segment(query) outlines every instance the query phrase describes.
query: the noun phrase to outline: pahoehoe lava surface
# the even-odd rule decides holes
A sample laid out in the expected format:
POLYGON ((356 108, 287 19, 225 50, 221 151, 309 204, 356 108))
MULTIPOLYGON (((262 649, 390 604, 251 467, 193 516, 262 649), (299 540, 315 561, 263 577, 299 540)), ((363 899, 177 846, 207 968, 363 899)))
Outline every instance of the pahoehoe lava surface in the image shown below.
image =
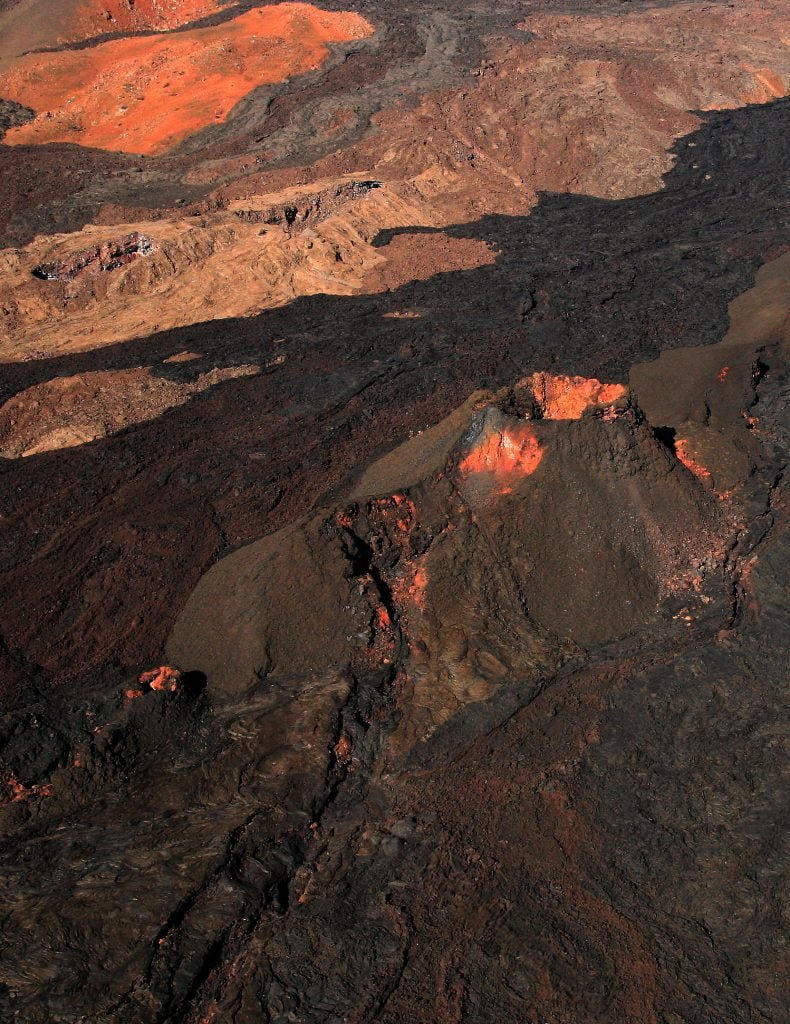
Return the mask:
MULTIPOLYGON (((424 216, 458 168, 416 173, 395 197, 394 178, 343 155, 386 145, 378 116, 412 116, 429 93, 476 87, 530 54, 529 16, 601 18, 609 60, 640 18, 691 5, 590 5, 327 2, 322 9, 364 17, 373 33, 333 46, 321 67, 248 93, 225 118, 149 158, 73 145, 3 146, 2 133, 33 122, 40 112, 0 99, 0 193, 7 196, 0 282, 25 280, 13 316, 29 330, 0 375, 0 1018, 25 1024, 405 1024, 776 1024, 785 1018, 786 696, 790 553, 786 528, 789 101, 781 97, 767 43, 749 57, 767 92, 737 109, 706 109, 676 129, 660 187, 625 186, 617 199, 548 189, 535 171, 535 202, 509 205, 502 178, 521 190, 507 146, 451 145, 497 194, 481 217, 424 216), (201 233, 225 209, 232 224, 215 244, 222 288, 241 289, 238 240, 266 239, 286 276, 319 249, 341 266, 365 245, 359 273, 332 293, 298 291, 242 316, 164 320, 118 342, 109 321, 153 265, 200 280, 201 233), (35 348, 35 317, 59 309, 80 343, 35 348), (190 233, 192 267, 175 262, 159 224, 190 233), (365 210, 390 211, 384 227, 365 210)), ((228 24, 252 3, 184 14, 176 3, 151 14, 174 36, 228 24)), ((585 97, 602 88, 599 41, 573 56, 585 97)), ((658 139, 677 104, 671 84, 659 83, 644 121, 658 139)), ((101 39, 147 38, 145 23, 111 24, 101 39)), ((94 50, 98 40, 76 30, 50 48, 94 50)), ((585 128, 577 125, 557 143, 570 162, 585 128)), ((64 4, 62 25, 94 26, 87 14, 64 4)), ((623 90, 642 73, 629 49, 623 90)), ((0 3, 0 19, 36 5, 0 3)))

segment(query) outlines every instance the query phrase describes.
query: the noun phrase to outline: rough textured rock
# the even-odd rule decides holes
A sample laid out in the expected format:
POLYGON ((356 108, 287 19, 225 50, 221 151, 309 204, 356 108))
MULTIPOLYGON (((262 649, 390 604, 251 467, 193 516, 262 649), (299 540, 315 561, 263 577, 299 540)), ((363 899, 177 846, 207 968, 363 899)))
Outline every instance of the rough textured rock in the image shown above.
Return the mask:
MULTIPOLYGON (((333 17, 362 19, 373 31, 334 48, 308 73, 252 89, 218 120, 145 158, 61 143, 0 149, 0 360, 0 1019, 31 1024, 406 1024, 773 1024, 783 1019, 783 792, 788 624, 786 503, 788 306, 786 11, 772 0, 731 5, 379 2, 322 4, 333 17)), ((0 3, 0 79, 23 65, 52 69, 211 38, 229 44, 258 8, 177 3, 105 5, 106 36, 95 4, 0 3)), ((312 7, 282 44, 292 58, 311 49, 312 7)))
POLYGON ((22 105, 12 100, 0 99, 0 138, 1 140, 9 129, 23 125, 33 119, 35 112, 30 108, 22 105))
POLYGON ((155 241, 140 232, 132 232, 122 237, 109 241, 100 246, 77 252, 66 261, 58 263, 46 263, 37 265, 32 271, 33 276, 45 280, 66 281, 70 282, 83 273, 94 274, 116 270, 128 265, 140 257, 151 255, 155 248, 155 241))

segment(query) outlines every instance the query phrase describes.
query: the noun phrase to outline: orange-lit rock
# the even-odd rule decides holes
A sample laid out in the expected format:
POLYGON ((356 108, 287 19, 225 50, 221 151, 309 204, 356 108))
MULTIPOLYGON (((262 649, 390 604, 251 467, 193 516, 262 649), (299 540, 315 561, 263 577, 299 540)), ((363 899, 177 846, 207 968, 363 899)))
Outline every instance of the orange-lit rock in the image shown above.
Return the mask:
POLYGON ((751 74, 755 82, 755 87, 745 93, 742 98, 747 103, 766 103, 786 95, 788 90, 783 79, 775 70, 768 68, 754 68, 744 64, 744 69, 751 74))
POLYGON ((425 605, 426 593, 428 581, 428 577, 426 569, 421 565, 415 571, 412 583, 408 591, 410 597, 419 609, 424 609, 425 605))
POLYGON ((427 590, 428 576, 426 569, 420 566, 415 572, 414 583, 414 591, 415 599, 421 606, 424 602, 425 591, 427 590))
POLYGON ((329 53, 328 45, 370 35, 373 28, 359 14, 325 12, 308 4, 293 3, 255 9, 220 25, 181 32, 113 40, 89 49, 23 55, 0 78, 0 95, 32 107, 39 114, 32 122, 6 134, 7 145, 69 141, 87 146, 146 155, 160 153, 208 125, 225 120, 236 103, 259 85, 275 83, 319 67, 329 53))
POLYGON ((27 786, 20 781, 14 774, 9 772, 0 777, 0 807, 10 804, 23 802, 36 797, 48 797, 53 795, 53 786, 49 784, 27 786))
POLYGON ((531 475, 538 467, 544 454, 531 426, 525 423, 505 426, 501 430, 493 429, 486 430, 459 465, 461 476, 468 477, 479 474, 491 474, 501 494, 510 493, 514 479, 531 475))
POLYGON ((351 761, 352 755, 352 744, 348 736, 342 735, 334 745, 333 750, 338 765, 343 766, 347 765, 351 761))
POLYGON ((181 673, 176 669, 170 666, 163 666, 146 672, 139 676, 138 681, 142 686, 148 686, 151 690, 167 692, 175 692, 179 687, 181 679, 181 673))
POLYGON ((689 441, 684 438, 678 438, 675 443, 675 450, 677 457, 682 464, 700 480, 706 480, 711 478, 711 472, 695 458, 690 449, 689 441))
POLYGON ((405 495, 399 494, 393 494, 392 499, 398 509, 398 514, 395 520, 396 529, 404 533, 408 533, 417 520, 417 509, 413 501, 405 495))
POLYGON ((541 408, 544 419, 579 419, 587 409, 596 406, 607 406, 627 396, 627 388, 619 384, 604 384, 595 378, 573 377, 539 372, 525 379, 541 408))
POLYGON ((409 566, 409 570, 405 575, 390 582, 393 599, 397 605, 400 614, 407 613, 409 605, 415 606, 420 610, 424 610, 428 580, 427 572, 424 565, 409 566))

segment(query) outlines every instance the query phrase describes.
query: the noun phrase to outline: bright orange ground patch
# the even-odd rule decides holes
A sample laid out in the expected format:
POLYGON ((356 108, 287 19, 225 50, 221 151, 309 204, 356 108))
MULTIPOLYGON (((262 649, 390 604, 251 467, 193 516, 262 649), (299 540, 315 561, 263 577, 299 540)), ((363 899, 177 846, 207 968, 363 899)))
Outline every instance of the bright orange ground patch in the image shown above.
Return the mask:
POLYGON ((481 473, 492 474, 500 494, 510 493, 512 484, 516 478, 531 475, 537 468, 543 457, 543 451, 530 425, 524 424, 506 428, 502 431, 492 431, 480 439, 461 462, 459 468, 463 477, 481 473))
POLYGON ((618 384, 605 384, 594 378, 576 377, 536 373, 526 380, 542 408, 544 418, 564 420, 569 419, 579 419, 588 408, 609 405, 626 396, 627 388, 618 384))
POLYGON ((0 95, 36 109, 36 120, 6 133, 6 144, 70 142, 93 147, 147 155, 161 153, 209 124, 224 121, 237 102, 259 85, 276 83, 318 67, 328 55, 328 44, 369 36, 374 30, 364 18, 352 13, 329 13, 307 4, 295 3, 256 9, 221 25, 177 33, 114 40, 86 50, 23 56, 0 80, 0 95))

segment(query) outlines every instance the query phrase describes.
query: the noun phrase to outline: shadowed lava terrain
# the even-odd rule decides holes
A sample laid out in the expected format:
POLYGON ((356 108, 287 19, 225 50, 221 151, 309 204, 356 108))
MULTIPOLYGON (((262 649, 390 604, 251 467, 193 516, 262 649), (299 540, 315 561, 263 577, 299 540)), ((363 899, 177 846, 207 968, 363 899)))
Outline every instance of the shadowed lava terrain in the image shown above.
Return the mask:
POLYGON ((779 1024, 785 1013, 787 541, 786 537, 788 212, 788 15, 774 0, 713 4, 355 2, 311 4, 135 3, 0 1, 0 887, 0 1017, 21 1023, 424 1024, 779 1024))

